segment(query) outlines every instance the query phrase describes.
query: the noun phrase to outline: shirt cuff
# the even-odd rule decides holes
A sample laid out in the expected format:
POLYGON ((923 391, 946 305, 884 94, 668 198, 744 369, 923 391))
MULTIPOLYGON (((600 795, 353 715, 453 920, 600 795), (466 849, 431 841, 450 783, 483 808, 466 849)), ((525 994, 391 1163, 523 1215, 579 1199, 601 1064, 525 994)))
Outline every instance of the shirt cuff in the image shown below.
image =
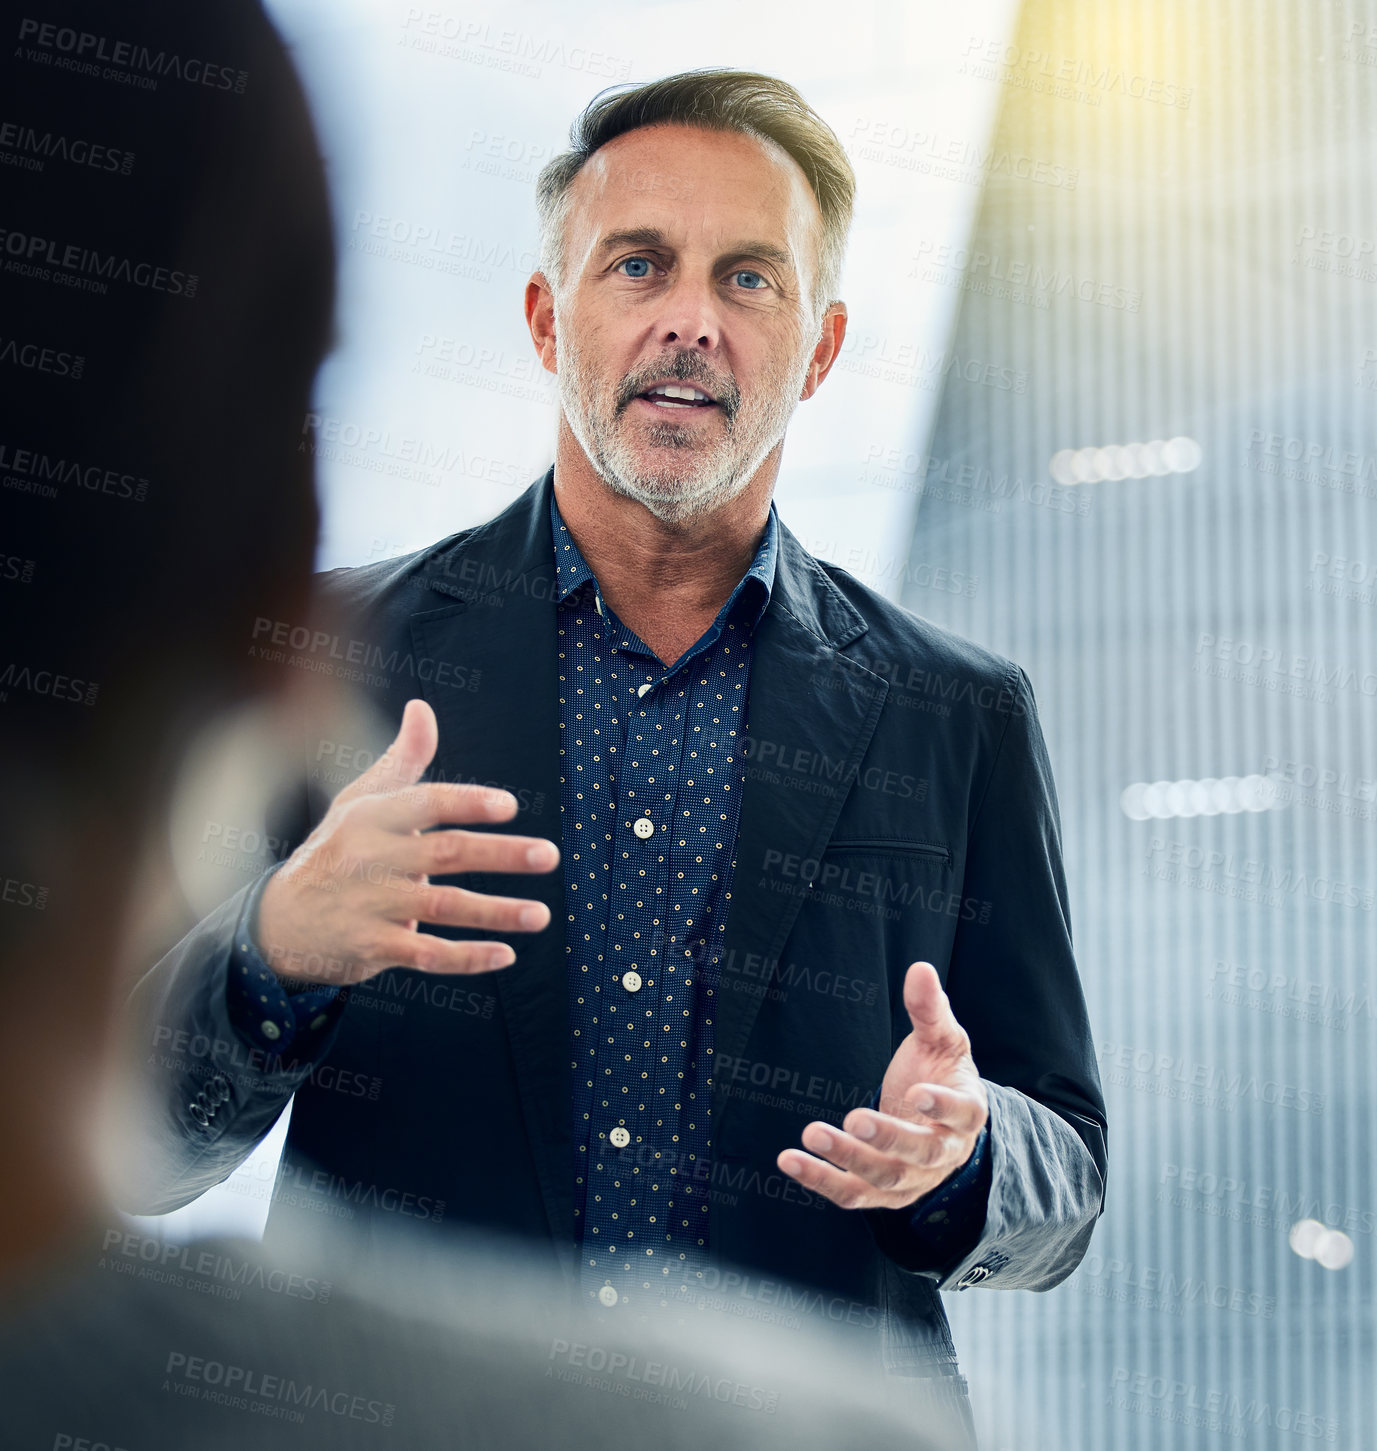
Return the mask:
MULTIPOLYGON (((901 1211, 878 1211, 891 1221, 891 1234, 897 1229, 905 1242, 906 1258, 946 1270, 963 1260, 978 1243, 984 1230, 992 1173, 993 1161, 988 1122, 981 1130, 968 1161, 940 1184, 901 1211)), ((877 1110, 880 1096, 878 1088, 868 1106, 877 1110)))
POLYGON ((983 1126, 969 1160, 945 1181, 909 1207, 909 1227, 912 1233, 926 1242, 936 1263, 955 1264, 965 1257, 980 1239, 985 1221, 992 1163, 988 1126, 983 1126))
POLYGON ((226 1005, 230 1020, 239 1036, 251 1046, 279 1058, 292 1048, 295 1059, 311 1058, 341 1013, 346 998, 339 988, 309 987, 290 992, 283 980, 266 965, 258 949, 256 935, 259 904, 272 872, 261 877, 247 896, 236 925, 232 958, 227 976, 226 1005))

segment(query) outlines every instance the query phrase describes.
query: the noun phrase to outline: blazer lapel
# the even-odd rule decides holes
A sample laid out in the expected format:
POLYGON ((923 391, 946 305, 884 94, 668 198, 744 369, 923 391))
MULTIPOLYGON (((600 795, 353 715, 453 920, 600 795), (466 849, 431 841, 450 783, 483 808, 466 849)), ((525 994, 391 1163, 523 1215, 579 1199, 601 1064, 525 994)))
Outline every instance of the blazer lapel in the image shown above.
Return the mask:
MULTIPOLYGON (((760 1004, 752 986, 745 962, 777 959, 801 905, 804 882, 769 874, 779 852, 817 860, 828 842, 855 771, 867 749, 888 691, 888 682, 838 652, 866 629, 866 624, 787 529, 782 529, 775 585, 754 641, 748 704, 748 774, 743 794, 731 901, 724 934, 715 1034, 715 1057, 742 1057, 760 1004), (772 762, 806 759, 825 763, 824 777, 838 783, 829 791, 803 791, 789 784, 772 762)), ((723 1123, 733 1115, 732 1103, 719 1076, 713 1090, 714 1141, 724 1150, 723 1123)))

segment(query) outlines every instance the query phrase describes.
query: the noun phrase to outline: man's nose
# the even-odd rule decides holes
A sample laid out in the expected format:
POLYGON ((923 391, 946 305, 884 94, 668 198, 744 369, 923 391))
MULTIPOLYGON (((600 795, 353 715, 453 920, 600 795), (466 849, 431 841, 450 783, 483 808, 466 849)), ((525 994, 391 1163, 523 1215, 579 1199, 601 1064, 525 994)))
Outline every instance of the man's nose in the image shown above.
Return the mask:
POLYGON ((661 343, 713 351, 719 346, 721 339, 720 305, 713 284, 681 279, 676 281, 665 296, 663 312, 657 324, 661 343))

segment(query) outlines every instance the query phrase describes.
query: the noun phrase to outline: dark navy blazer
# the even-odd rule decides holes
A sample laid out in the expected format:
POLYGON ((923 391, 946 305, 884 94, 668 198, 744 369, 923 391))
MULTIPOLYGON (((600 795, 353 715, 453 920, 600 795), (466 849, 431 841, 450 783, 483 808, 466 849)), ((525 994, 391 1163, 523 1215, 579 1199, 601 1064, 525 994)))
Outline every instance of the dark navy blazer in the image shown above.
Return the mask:
MULTIPOLYGON (((1053 781, 1027 678, 1017 666, 924 621, 813 556, 783 527, 774 590, 756 636, 750 700, 750 753, 717 1009, 709 1236, 724 1294, 778 1302, 781 1283, 802 1286, 829 1317, 874 1326, 885 1367, 905 1374, 954 1374, 956 1361, 938 1289, 1053 1287, 1077 1266, 1102 1207, 1106 1162, 1104 1104, 1072 946, 1053 781), (921 958, 936 965, 990 1096, 991 1187, 982 1237, 955 1267, 914 1262, 901 1211, 845 1212, 779 1173, 774 1160, 812 1118, 836 1121, 870 1096, 910 1026, 901 996, 906 967, 921 958)), ((393 968, 353 990, 338 1021, 302 1061, 249 1052, 226 1016, 225 989, 243 891, 197 926, 137 987, 134 1001, 149 1031, 159 1117, 146 1137, 143 1186, 129 1208, 153 1213, 183 1205, 233 1172, 296 1095, 268 1231, 291 1220, 496 1226, 542 1246, 576 1282, 563 882, 560 870, 541 876, 466 875, 464 886, 545 900, 552 924, 538 935, 512 935, 517 963, 492 975, 444 979, 393 968)), ((414 555, 324 576, 324 595, 338 612, 337 634, 309 649, 353 674, 377 713, 369 741, 344 742, 339 721, 306 728, 314 817, 359 769, 358 748, 387 742, 409 696, 423 694, 439 717, 439 753, 430 777, 498 784, 517 794, 520 813, 502 829, 560 839, 555 593, 549 501, 553 469, 497 517, 414 555)))

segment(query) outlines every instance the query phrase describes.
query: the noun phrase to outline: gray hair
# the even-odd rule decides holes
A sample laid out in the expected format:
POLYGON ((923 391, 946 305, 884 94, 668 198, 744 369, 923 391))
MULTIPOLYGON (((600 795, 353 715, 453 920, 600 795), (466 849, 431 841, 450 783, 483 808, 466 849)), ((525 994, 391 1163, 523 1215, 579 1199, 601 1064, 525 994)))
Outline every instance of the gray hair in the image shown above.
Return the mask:
POLYGON ((570 127, 571 149, 553 158, 540 172, 535 193, 540 229, 540 264, 552 288, 558 292, 564 281, 564 237, 572 183, 593 153, 616 137, 639 128, 672 123, 743 134, 777 144, 802 168, 821 211, 822 230, 812 304, 816 322, 831 302, 839 300, 841 269, 854 206, 855 175, 836 133, 790 84, 763 74, 717 68, 682 73, 648 83, 604 91, 596 97, 570 127))

